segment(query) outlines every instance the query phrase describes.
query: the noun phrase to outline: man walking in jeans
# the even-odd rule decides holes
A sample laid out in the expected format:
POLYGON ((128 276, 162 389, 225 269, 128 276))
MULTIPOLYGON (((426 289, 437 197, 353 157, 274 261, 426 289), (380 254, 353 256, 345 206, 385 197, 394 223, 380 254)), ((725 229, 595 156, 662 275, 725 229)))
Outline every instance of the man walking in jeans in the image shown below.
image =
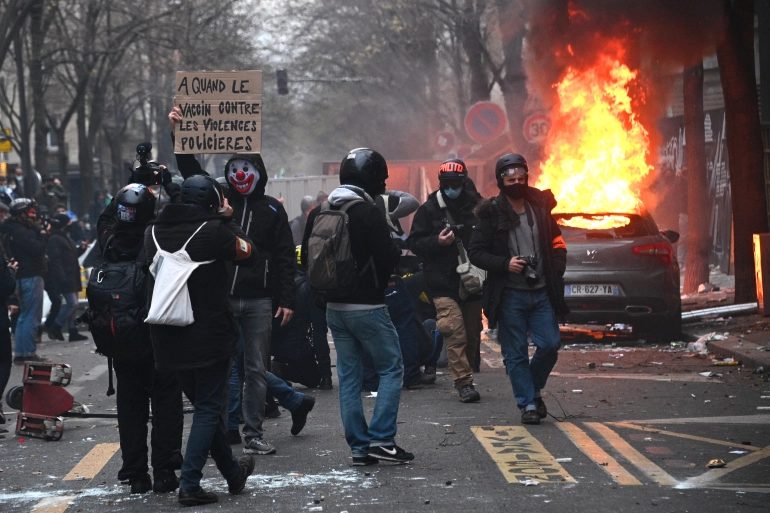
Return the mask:
POLYGON ((523 424, 539 424, 547 415, 547 408, 540 394, 557 360, 560 338, 557 315, 564 315, 568 312, 564 299, 563 275, 566 267, 566 245, 551 211, 556 204, 551 192, 528 187, 528 168, 526 160, 521 155, 508 153, 499 158, 496 164, 495 173, 500 193, 497 197, 482 202, 478 209, 479 223, 473 233, 469 251, 470 260, 476 265, 488 271, 485 309, 491 326, 498 325, 498 336, 506 368, 523 424), (528 334, 537 348, 531 362, 528 354, 528 334))
POLYGON ((353 465, 370 465, 382 460, 406 463, 415 457, 395 444, 397 419, 403 375, 403 367, 398 337, 385 305, 384 292, 391 274, 398 262, 400 251, 391 238, 384 216, 376 206, 373 198, 385 192, 385 183, 388 176, 386 161, 379 153, 367 148, 350 150, 340 165, 340 186, 330 193, 328 201, 313 210, 308 219, 303 248, 302 261, 312 265, 308 259, 316 257, 315 244, 310 244, 313 225, 322 209, 338 210, 347 204, 348 226, 351 253, 356 262, 357 280, 348 292, 328 292, 326 320, 332 333, 336 351, 341 415, 347 443, 351 448, 353 465), (379 387, 371 422, 367 424, 361 399, 363 372, 362 360, 365 355, 371 358, 379 378, 379 387))

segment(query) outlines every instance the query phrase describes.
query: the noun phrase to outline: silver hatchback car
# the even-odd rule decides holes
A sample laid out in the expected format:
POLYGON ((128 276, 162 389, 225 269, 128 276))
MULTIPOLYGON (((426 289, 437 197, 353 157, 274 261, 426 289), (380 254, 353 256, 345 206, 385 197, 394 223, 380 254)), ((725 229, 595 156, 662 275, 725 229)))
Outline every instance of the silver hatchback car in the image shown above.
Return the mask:
POLYGON ((681 305, 679 268, 672 244, 678 240, 679 234, 670 230, 661 232, 648 212, 635 214, 616 214, 554 213, 568 247, 566 271, 564 276, 565 299, 571 311, 567 318, 570 323, 631 324, 635 334, 656 341, 667 341, 681 334, 681 305), (602 221, 614 220, 613 228, 596 228, 602 221))

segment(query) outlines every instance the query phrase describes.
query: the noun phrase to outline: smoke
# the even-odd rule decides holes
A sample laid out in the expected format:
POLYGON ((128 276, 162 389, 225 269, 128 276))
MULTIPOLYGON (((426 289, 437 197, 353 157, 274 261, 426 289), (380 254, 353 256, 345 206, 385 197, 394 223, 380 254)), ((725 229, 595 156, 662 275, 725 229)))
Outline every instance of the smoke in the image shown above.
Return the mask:
POLYGON ((721 21, 721 2, 716 0, 534 0, 529 20, 525 61, 529 90, 549 105, 553 105, 553 85, 561 79, 568 67, 581 69, 592 64, 600 52, 619 52, 628 66, 640 70, 640 84, 646 92, 643 116, 651 120, 657 119, 666 103, 672 82, 671 75, 683 67, 690 66, 714 52, 721 21))

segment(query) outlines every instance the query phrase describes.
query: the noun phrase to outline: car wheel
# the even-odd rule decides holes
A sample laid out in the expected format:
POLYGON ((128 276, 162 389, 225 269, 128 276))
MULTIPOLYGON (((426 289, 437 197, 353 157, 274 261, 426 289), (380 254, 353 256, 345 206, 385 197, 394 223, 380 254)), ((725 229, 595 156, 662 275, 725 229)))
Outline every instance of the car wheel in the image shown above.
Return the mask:
POLYGON ((681 313, 681 304, 679 304, 676 311, 655 322, 647 322, 633 325, 635 334, 644 338, 653 343, 668 343, 672 341, 681 339, 682 332, 681 329, 682 324, 681 313))

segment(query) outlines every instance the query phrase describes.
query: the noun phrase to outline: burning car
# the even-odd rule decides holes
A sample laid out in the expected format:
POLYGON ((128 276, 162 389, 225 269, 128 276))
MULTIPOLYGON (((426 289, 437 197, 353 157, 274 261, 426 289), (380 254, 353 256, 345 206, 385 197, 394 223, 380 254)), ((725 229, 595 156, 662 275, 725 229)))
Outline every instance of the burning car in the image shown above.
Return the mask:
POLYGON ((554 213, 568 247, 567 266, 564 278, 565 299, 571 311, 567 319, 570 323, 619 323, 633 325, 634 332, 650 339, 666 341, 680 334, 681 322, 680 273, 672 244, 678 240, 679 234, 670 230, 661 232, 649 213, 643 211, 633 214, 599 213, 554 213))

